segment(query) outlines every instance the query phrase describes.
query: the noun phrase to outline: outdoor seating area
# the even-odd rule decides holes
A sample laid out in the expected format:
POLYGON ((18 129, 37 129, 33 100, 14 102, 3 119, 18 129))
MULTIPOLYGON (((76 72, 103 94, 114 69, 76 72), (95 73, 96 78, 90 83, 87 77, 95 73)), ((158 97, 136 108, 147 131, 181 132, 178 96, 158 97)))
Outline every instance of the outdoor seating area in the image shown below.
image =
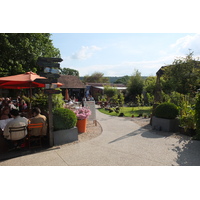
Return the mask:
MULTIPOLYGON (((30 114, 30 110, 25 110, 29 112, 28 113, 24 112, 19 112, 19 110, 15 108, 11 109, 9 107, 10 111, 10 118, 0 120, 0 153, 4 153, 15 150, 24 149, 39 148, 46 145, 48 141, 47 127, 46 116, 44 116, 39 113, 34 113, 40 108, 33 108, 30 114), (27 116, 29 117, 24 117, 24 113, 27 116), (29 115, 32 114, 32 116, 29 115)), ((1 112, 0 115, 1 117, 1 112)))
MULTIPOLYGON (((0 148, 0 152, 6 152, 11 151, 17 149, 25 148, 42 147, 42 143, 46 144, 48 140, 47 128, 47 116, 41 115, 41 111, 33 110, 31 107, 31 102, 27 102, 20 96, 15 96, 14 98, 12 94, 12 97, 5 97, 1 96, 0 101, 0 137, 1 143, 0 148)), ((15 90, 28 89, 29 98, 32 98, 32 88, 40 88, 45 87, 45 84, 36 82, 35 79, 47 79, 44 77, 42 77, 32 72, 28 72, 12 76, 2 77, 0 79, 0 89, 15 90)), ((20 92, 16 92, 16 94, 20 94, 20 92)), ((59 83, 56 84, 59 85, 59 83)))

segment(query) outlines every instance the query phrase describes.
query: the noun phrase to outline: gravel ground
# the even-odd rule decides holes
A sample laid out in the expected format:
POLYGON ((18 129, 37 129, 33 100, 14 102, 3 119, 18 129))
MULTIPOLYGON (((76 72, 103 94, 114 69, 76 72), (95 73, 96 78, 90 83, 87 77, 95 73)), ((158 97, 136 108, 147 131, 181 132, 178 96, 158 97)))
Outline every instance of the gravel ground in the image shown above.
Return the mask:
MULTIPOLYGON (((82 133, 78 135, 78 141, 74 142, 73 141, 73 145, 75 143, 82 142, 84 141, 89 140, 98 136, 102 133, 102 129, 100 123, 99 125, 98 120, 96 125, 92 122, 94 121, 87 121, 87 126, 86 133, 82 133)), ((130 118, 130 120, 140 125, 142 128, 151 129, 151 127, 149 123, 150 123, 150 119, 148 118, 149 119, 141 118, 130 118)), ((71 142, 70 144, 72 144, 71 142)))
MULTIPOLYGON (((167 132, 162 131, 152 130, 152 128, 150 124, 150 118, 137 117, 131 118, 130 116, 130 120, 137 124, 141 126, 141 128, 142 128, 146 129, 155 134, 161 135, 165 137, 173 137, 181 139, 190 139, 190 137, 183 135, 179 133, 175 133, 167 132)), ((98 122, 97 120, 97 124, 93 123, 93 121, 89 121, 88 119, 87 124, 87 128, 85 133, 82 133, 78 135, 78 141, 73 142, 65 145, 72 145, 76 143, 83 142, 94 138, 100 136, 102 132, 102 127, 98 122)))

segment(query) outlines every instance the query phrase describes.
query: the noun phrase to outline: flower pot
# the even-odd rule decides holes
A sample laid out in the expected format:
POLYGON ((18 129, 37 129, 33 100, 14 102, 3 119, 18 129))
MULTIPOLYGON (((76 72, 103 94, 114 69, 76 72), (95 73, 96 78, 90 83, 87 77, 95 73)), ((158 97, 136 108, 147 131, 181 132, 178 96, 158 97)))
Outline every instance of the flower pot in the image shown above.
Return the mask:
POLYGON ((77 122, 76 126, 77 126, 79 134, 80 133, 85 133, 86 131, 86 129, 87 119, 78 119, 77 122))

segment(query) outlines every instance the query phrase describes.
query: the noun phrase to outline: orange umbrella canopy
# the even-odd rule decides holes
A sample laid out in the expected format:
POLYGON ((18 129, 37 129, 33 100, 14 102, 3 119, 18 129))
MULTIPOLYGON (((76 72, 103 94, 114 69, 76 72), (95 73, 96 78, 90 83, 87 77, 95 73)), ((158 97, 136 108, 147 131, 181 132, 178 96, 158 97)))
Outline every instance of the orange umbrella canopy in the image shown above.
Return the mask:
MULTIPOLYGON (((45 84, 41 83, 38 83, 33 80, 38 79, 47 79, 44 77, 42 77, 33 72, 25 72, 27 73, 12 76, 2 77, 0 79, 0 88, 11 89, 23 89, 28 88, 41 87, 45 87, 45 84)), ((57 85, 59 86, 63 84, 58 83, 57 85)))

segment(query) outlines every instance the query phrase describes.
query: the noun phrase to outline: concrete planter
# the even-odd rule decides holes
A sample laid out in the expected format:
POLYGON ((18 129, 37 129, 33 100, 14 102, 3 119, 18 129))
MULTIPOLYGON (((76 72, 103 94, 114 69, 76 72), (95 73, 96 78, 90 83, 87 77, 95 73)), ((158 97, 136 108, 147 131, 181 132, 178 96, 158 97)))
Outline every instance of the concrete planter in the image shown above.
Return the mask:
POLYGON ((156 130, 164 131, 169 132, 177 132, 179 129, 179 120, 177 119, 168 119, 158 118, 154 116, 152 118, 152 128, 156 130))
POLYGON ((61 130, 55 131, 53 132, 54 138, 54 145, 57 146, 55 145, 60 145, 76 141, 78 140, 78 132, 77 127, 75 127, 71 129, 61 130))

